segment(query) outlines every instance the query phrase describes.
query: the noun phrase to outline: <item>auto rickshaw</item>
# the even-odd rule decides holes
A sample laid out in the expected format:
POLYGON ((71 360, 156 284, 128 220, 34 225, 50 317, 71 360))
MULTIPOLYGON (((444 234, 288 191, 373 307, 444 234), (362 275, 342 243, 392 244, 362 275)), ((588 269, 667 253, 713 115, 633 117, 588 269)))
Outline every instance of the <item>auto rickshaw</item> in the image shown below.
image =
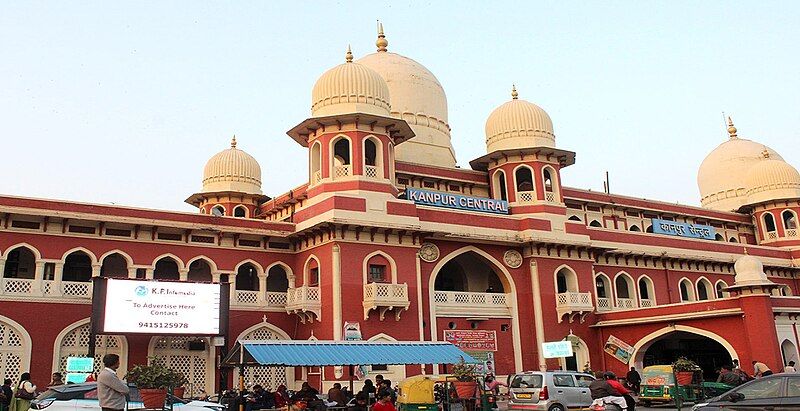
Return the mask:
POLYGON ((488 411, 497 408, 495 396, 487 390, 483 389, 483 381, 480 377, 475 383, 476 387, 474 394, 468 397, 460 397, 455 388, 456 379, 451 376, 439 376, 437 380, 429 376, 420 375, 405 379, 399 384, 398 403, 398 411, 436 411, 440 409, 444 411, 488 411))
POLYGON ((647 407, 654 403, 674 403, 679 410, 685 402, 692 402, 696 403, 703 399, 713 397, 725 392, 734 387, 725 384, 703 381, 703 372, 699 369, 692 371, 691 381, 687 384, 678 384, 672 365, 656 365, 643 368, 639 399, 647 407))
POLYGON ((435 400, 434 391, 436 380, 427 375, 418 375, 405 379, 398 384, 399 390, 397 399, 398 407, 398 411, 434 411, 438 410, 438 405, 435 400))

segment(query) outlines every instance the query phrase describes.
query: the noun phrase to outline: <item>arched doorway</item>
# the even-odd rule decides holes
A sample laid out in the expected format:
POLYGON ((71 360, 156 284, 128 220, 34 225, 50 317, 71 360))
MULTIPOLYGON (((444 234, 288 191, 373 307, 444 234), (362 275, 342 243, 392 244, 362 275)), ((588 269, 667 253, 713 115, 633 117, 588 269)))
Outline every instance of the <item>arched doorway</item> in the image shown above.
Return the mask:
POLYGON ((4 379, 8 378, 15 382, 19 381, 20 373, 29 371, 30 364, 31 340, 27 332, 17 323, 5 317, 0 316, 0 376, 4 379))
POLYGON ((670 364, 679 357, 685 357, 696 362, 703 371, 705 380, 716 380, 717 371, 722 365, 731 364, 733 358, 737 358, 736 354, 731 345, 721 337, 708 331, 682 326, 676 326, 660 330, 644 338, 636 344, 633 358, 637 369, 653 365, 665 365, 670 364))
POLYGON ((476 253, 471 251, 459 255, 446 263, 437 274, 434 288, 438 291, 460 291, 473 292, 504 293, 506 288, 492 265, 488 264, 484 258, 476 253))
POLYGON ((561 358, 559 359, 562 370, 577 371, 583 371, 583 370, 591 367, 590 356, 586 342, 576 335, 570 333, 564 339, 564 341, 570 341, 572 345, 573 353, 571 357, 561 358))
MULTIPOLYGON (((90 328, 89 319, 85 319, 77 322, 65 328, 56 339, 53 360, 53 371, 66 373, 66 362, 68 357, 86 357, 88 352, 90 328)), ((95 372, 99 372, 102 368, 102 357, 107 354, 116 354, 120 356, 120 367, 118 371, 119 375, 124 375, 127 371, 127 342, 124 336, 114 335, 97 335, 95 343, 95 363, 94 361, 95 372)))
POLYGON ((213 370, 214 364, 213 347, 211 347, 209 339, 183 336, 179 337, 160 336, 152 338, 149 347, 149 357, 169 368, 183 373, 188 381, 186 385, 186 394, 192 397, 200 396, 201 394, 213 392, 214 376, 213 370))
POLYGON ((784 362, 784 364, 788 364, 789 361, 793 361, 796 363, 800 362, 798 359, 798 352, 796 347, 794 343, 787 339, 782 342, 781 346, 781 350, 784 362))
MULTIPOLYGON (((255 384, 259 384, 271 391, 276 390, 279 385, 284 385, 291 390, 294 385, 294 367, 254 366, 245 368, 244 372, 245 386, 250 387, 255 384)), ((240 334, 237 340, 290 340, 289 335, 278 328, 268 323, 264 323, 251 327, 240 334)), ((238 376, 238 368, 233 375, 238 376)))

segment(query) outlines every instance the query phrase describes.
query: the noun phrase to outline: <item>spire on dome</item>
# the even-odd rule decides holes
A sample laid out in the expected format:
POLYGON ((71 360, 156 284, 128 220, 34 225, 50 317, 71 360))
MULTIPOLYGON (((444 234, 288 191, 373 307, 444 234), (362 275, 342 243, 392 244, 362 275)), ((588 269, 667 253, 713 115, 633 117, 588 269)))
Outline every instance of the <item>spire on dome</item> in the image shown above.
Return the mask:
POLYGON ((766 146, 765 146, 762 152, 762 156, 766 159, 769 159, 770 155, 770 154, 766 146))
POLYGON ((235 149, 237 144, 236 137, 234 134, 231 141, 231 148, 233 148, 235 149))
POLYGON ((378 37, 376 41, 377 51, 380 52, 386 52, 389 43, 384 34, 383 24, 378 20, 378 37))
POLYGON ((352 63, 353 59, 353 56, 350 45, 349 44, 347 49, 346 56, 346 62, 348 63, 352 63))
POLYGON ((512 84, 512 91, 511 93, 512 99, 517 100, 518 98, 518 93, 514 84, 512 84))
POLYGON ((737 128, 735 127, 733 122, 730 116, 728 116, 728 126, 727 130, 729 134, 729 137, 731 140, 738 139, 737 132, 737 128))

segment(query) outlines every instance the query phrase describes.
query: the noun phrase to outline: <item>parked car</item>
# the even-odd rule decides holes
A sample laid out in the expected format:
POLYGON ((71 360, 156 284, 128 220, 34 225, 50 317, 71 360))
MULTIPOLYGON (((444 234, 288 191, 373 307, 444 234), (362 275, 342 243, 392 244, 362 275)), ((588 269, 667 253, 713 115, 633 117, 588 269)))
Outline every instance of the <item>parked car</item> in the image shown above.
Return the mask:
POLYGON ((762 410, 787 411, 800 409, 800 374, 789 374, 783 373, 757 379, 741 385, 723 394, 695 405, 691 410, 695 411, 732 410, 762 410))
MULTIPOLYGON (((89 382, 91 383, 71 384, 50 387, 31 402, 30 410, 61 411, 101 411, 97 395, 97 382, 89 382)), ((210 402, 178 399, 174 397, 170 397, 171 404, 166 404, 167 410, 171 405, 174 410, 187 411, 224 411, 226 407, 222 404, 210 402)), ((132 385, 129 397, 128 410, 145 409, 138 389, 132 385)))
POLYGON ((566 371, 533 371, 516 374, 509 378, 509 397, 508 406, 509 410, 531 410, 554 411, 566 411, 566 409, 587 407, 593 403, 588 386, 595 378, 589 374, 566 371))

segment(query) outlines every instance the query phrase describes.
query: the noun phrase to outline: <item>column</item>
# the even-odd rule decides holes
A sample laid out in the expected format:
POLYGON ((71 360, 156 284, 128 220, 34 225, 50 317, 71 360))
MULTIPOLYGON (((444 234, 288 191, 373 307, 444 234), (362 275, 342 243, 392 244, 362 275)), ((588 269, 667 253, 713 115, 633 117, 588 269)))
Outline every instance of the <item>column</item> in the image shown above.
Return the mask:
POLYGON ((221 282, 220 281, 221 273, 219 272, 212 272, 212 282, 217 283, 221 282))
POLYGON ((53 282, 50 289, 50 295, 54 295, 58 296, 62 295, 62 289, 63 273, 64 263, 60 262, 56 262, 55 264, 53 276, 53 282))
POLYGON ((266 306, 267 298, 267 273, 258 274, 258 279, 259 283, 258 290, 259 291, 258 296, 258 302, 260 306, 266 306))
POLYGON ((189 270, 188 268, 183 268, 185 269, 179 269, 179 277, 180 281, 184 281, 184 282, 188 280, 188 276, 189 270))
POLYGON ((136 277, 137 272, 137 268, 135 267, 129 267, 128 270, 128 278, 131 279, 135 279, 136 277))
POLYGON ((4 276, 6 259, 4 257, 0 257, 0 295, 2 295, 5 291, 5 285, 3 281, 4 276))
POLYGON ((341 291, 341 252, 339 244, 335 244, 333 247, 332 256, 332 278, 333 310, 333 330, 334 340, 342 340, 343 329, 341 291))
POLYGON ((154 277, 154 268, 147 267, 146 270, 145 278, 149 280, 152 280, 154 277))
POLYGON ((41 261, 37 261, 35 264, 35 274, 34 281, 31 292, 37 295, 43 295, 43 282, 44 270, 45 262, 41 261))
POLYGON ((533 297, 534 323, 536 342, 537 346, 536 349, 539 365, 539 369, 544 372, 547 368, 546 363, 542 350, 542 345, 545 341, 542 311, 542 304, 538 272, 538 263, 533 259, 531 259, 530 264, 531 281, 533 297))
POLYGON ((101 274, 101 270, 102 264, 100 263, 96 263, 92 264, 92 277, 99 277, 101 274))

